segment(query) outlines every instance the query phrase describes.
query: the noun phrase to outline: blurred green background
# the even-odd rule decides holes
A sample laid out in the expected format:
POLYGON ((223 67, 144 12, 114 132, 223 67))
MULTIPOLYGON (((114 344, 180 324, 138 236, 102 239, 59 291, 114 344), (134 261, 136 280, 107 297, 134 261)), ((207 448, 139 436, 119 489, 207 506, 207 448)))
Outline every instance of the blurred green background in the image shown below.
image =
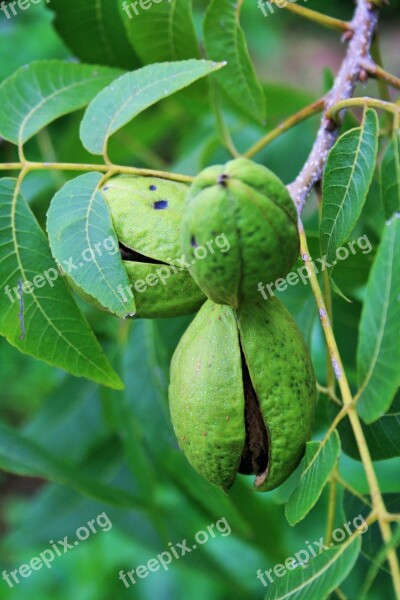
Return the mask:
MULTIPOLYGON (((179 451, 169 419, 167 398, 169 362, 176 345, 190 318, 126 323, 81 305, 127 389, 118 393, 72 377, 25 356, 0 339, 0 421, 15 428, 30 445, 24 450, 31 456, 31 466, 13 473, 0 472, 0 570, 12 571, 67 535, 73 540, 76 530, 105 511, 113 525, 109 532, 100 530, 47 568, 37 571, 12 589, 0 579, 0 599, 60 600, 159 599, 228 600, 263 597, 265 591, 255 573, 270 568, 325 534, 327 492, 309 516, 294 529, 286 523, 283 507, 298 474, 274 493, 263 495, 252 493, 251 478, 239 477, 229 498, 200 479, 179 451), (229 536, 219 535, 194 551, 127 589, 118 578, 119 570, 129 571, 185 539, 192 545, 196 532, 224 517, 232 530, 229 536), (45 480, 26 476, 45 455, 53 460, 45 480), (109 492, 109 503, 93 483, 101 483, 109 492), (74 475, 66 482, 64 467, 74 475)), ((281 10, 265 19, 253 0, 244 2, 243 23, 257 70, 263 81, 268 103, 268 129, 323 93, 340 63, 345 48, 336 33, 323 30, 281 10)), ((172 97, 147 111, 114 137, 110 154, 115 162, 195 174, 206 165, 229 158, 218 139, 215 122, 206 100, 190 103, 172 97)), ((52 27, 52 15, 42 2, 9 21, 0 14, 0 81, 31 60, 47 58, 74 58, 52 27)), ((338 266, 334 278, 353 303, 334 298, 335 329, 351 382, 355 384, 355 354, 358 319, 372 255, 359 255, 338 266)), ((79 143, 78 130, 81 113, 61 119, 27 145, 27 156, 33 159, 84 162, 94 162, 79 143)), ((288 182, 296 176, 307 156, 319 122, 315 117, 280 138, 256 157, 288 182)), ((281 296, 296 318, 310 344, 319 382, 325 383, 325 350, 309 287, 297 287, 281 296)), ((67 178, 63 173, 32 173, 24 183, 24 192, 42 226, 51 197, 67 178)), ((393 1, 382 16, 382 51, 386 68, 398 73, 400 3, 393 1)), ((227 105, 225 116, 239 150, 245 150, 265 132, 265 127, 251 123, 227 105)), ((379 193, 375 182, 355 235, 366 234, 376 245, 383 222, 379 193)), ((374 550, 378 532, 371 526, 363 554, 344 588, 349 598, 355 598, 374 550)), ((399 492, 400 459, 392 459, 376 463, 381 487, 386 493, 399 492)), ((343 456, 340 467, 343 477, 364 493, 368 490, 359 461, 343 456)), ((306 221, 311 246, 318 253, 316 201, 311 198, 306 221)), ((332 415, 326 398, 320 397, 315 437, 321 437, 332 415)), ((383 567, 369 598, 392 597, 390 581, 383 567)), ((337 526, 358 515, 349 497, 337 504, 337 526)), ((328 7, 334 17, 351 18, 353 2, 335 0, 328 7)), ((15 148, 0 142, 0 161, 15 160, 15 148)), ((23 443, 6 449, 19 465, 23 443)), ((199 32, 205 2, 195 2, 199 32)), ((327 2, 309 0, 307 7, 326 10, 327 2)), ((360 93, 377 94, 374 83, 360 93)))

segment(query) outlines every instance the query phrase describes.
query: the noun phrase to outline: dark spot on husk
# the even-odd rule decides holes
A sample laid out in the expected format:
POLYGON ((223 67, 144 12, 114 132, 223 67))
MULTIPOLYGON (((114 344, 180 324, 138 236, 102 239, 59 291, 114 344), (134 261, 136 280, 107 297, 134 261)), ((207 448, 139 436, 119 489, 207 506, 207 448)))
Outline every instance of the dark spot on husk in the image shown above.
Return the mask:
POLYGON ((218 184, 222 186, 223 187, 227 187, 227 181, 229 178, 230 177, 226 174, 221 174, 218 179, 218 184))
POLYGON ((191 238, 191 246, 195 248, 197 248, 197 244, 196 239, 194 235, 192 235, 191 238))
POLYGON ((168 206, 168 201, 166 200, 159 200, 155 202, 154 201, 153 208, 157 210, 161 210, 167 208, 168 206))
POLYGON ((149 187, 150 191, 155 191, 157 190, 157 186, 155 185, 150 185, 149 187))

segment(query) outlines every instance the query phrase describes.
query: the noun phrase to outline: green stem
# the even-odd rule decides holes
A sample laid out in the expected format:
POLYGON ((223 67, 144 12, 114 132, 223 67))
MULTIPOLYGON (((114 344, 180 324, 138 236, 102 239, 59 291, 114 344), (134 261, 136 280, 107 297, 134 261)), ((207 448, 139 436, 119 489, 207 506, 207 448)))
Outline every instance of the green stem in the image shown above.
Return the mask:
MULTIPOLYGON (((381 533, 385 544, 391 544, 392 534, 388 519, 388 514, 374 468, 370 453, 352 395, 333 331, 317 276, 312 267, 305 231, 302 223, 299 218, 299 232, 302 257, 309 273, 310 282, 318 309, 330 356, 342 395, 344 408, 347 412, 353 431, 370 490, 373 508, 378 520, 381 533)), ((392 547, 388 552, 388 557, 396 598, 400 599, 400 575, 397 554, 392 547)), ((342 417, 341 410, 335 421, 342 417)))
POLYGON ((185 175, 172 173, 163 171, 109 164, 105 165, 99 164, 69 163, 36 162, 26 161, 20 161, 22 162, 6 163, 0 164, 0 170, 20 170, 24 169, 33 170, 54 170, 69 171, 102 172, 107 173, 111 171, 115 174, 129 174, 143 176, 151 176, 184 183, 191 183, 194 177, 185 175))
MULTIPOLYGON (((323 293, 325 304, 327 308, 327 312, 331 323, 333 322, 333 315, 332 294, 330 278, 328 270, 324 270, 322 275, 323 283, 323 293)), ((336 395, 335 382, 335 377, 333 368, 328 351, 327 352, 327 388, 332 391, 332 395, 336 395)), ((322 186, 318 185, 316 188, 319 212, 319 223, 321 226, 322 212, 322 186)))
MULTIPOLYGON (((371 64, 370 60, 367 64, 362 65, 366 72, 373 77, 376 75, 370 72, 370 66, 379 66, 383 68, 382 56, 381 53, 378 33, 376 31, 375 33, 371 47, 371 58, 375 62, 371 64)), ((385 101, 390 101, 390 95, 388 85, 386 81, 384 81, 380 78, 378 78, 378 87, 381 99, 385 101)))
POLYGON ((400 514, 391 514, 389 515, 388 516, 388 521, 400 522, 400 514))
POLYGON ((336 588, 334 591, 337 596, 339 599, 340 600, 348 600, 347 596, 342 592, 340 588, 336 588))
POLYGON ((400 527, 398 527, 393 534, 393 537, 390 544, 386 545, 382 548, 380 550, 372 563, 370 568, 367 574, 362 587, 359 595, 358 600, 367 600, 368 592, 377 576, 382 565, 385 561, 389 550, 395 550, 398 545, 400 541, 400 527))
POLYGON ((240 155, 234 144, 232 137, 228 128, 224 120, 223 113, 221 107, 219 93, 218 89, 217 84, 214 80, 210 80, 210 94, 216 120, 218 132, 221 140, 223 144, 233 157, 239 157, 240 155))
MULTIPOLYGON (((332 298, 330 278, 328 271, 324 270, 322 277, 323 277, 323 292, 325 303, 327 307, 327 311, 330 321, 333 322, 333 313, 332 298)), ((329 390, 332 390, 332 394, 335 395, 335 379, 333 367, 329 355, 327 357, 327 386, 329 390)))
POLYGON ((325 542, 328 546, 332 539, 332 533, 334 528, 335 514, 337 498, 337 483, 336 478, 332 477, 329 483, 329 496, 328 507, 327 524, 325 538, 325 542))
MULTIPOLYGON (((339 31, 351 31, 351 24, 345 21, 325 15, 317 11, 301 6, 287 2, 285 6, 281 6, 288 11, 312 21, 320 25, 339 31)), ((276 0, 272 0, 273 3, 276 3, 276 0)))
POLYGON ((251 158, 271 142, 290 129, 308 118, 322 111, 324 106, 325 99, 321 98, 301 110, 284 121, 270 132, 265 135, 248 150, 242 155, 247 158, 251 158))
POLYGON ((336 481, 345 489, 351 494, 359 499, 367 506, 371 508, 372 508, 371 504, 367 498, 360 493, 343 479, 340 475, 338 471, 336 471, 334 476, 335 476, 336 481))
POLYGON ((340 101, 327 111, 326 117, 336 123, 339 123, 339 114, 342 110, 350 108, 367 107, 380 109, 391 113, 397 116, 400 114, 400 107, 390 102, 368 97, 357 97, 340 101))
MULTIPOLYGON (((399 78, 388 72, 378 65, 373 63, 368 63, 366 62, 361 64, 369 74, 377 79, 378 79, 378 83, 386 84, 396 89, 400 90, 400 78, 399 78)), ((388 93, 386 99, 391 99, 388 93)))
POLYGON ((337 397, 335 392, 333 389, 320 385, 317 381, 317 388, 318 392, 327 396, 335 403, 341 407, 342 403, 338 397, 337 397))
MULTIPOLYGON (((382 60, 378 38, 377 35, 371 50, 371 54, 375 61, 376 62, 366 61, 362 61, 361 64, 365 71, 373 78, 377 80, 378 87, 381 98, 385 101, 390 101, 389 85, 394 88, 400 90, 400 78, 399 78, 384 70, 382 66, 382 60)), ((388 120, 391 130, 398 125, 399 118, 397 114, 394 119, 393 119, 388 112, 388 120)))

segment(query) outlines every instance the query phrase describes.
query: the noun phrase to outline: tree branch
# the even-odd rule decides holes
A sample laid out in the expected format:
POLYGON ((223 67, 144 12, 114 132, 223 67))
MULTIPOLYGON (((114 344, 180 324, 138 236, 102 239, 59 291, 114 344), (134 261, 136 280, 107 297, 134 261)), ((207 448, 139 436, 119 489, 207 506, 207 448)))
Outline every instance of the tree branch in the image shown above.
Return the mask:
POLYGON ((345 57, 340 70, 335 80, 333 87, 326 97, 324 113, 316 140, 306 163, 296 180, 288 187, 300 215, 302 211, 307 197, 312 188, 321 178, 327 157, 329 151, 337 138, 339 127, 325 115, 334 105, 343 100, 351 98, 358 82, 365 72, 362 66, 363 62, 370 59, 370 49, 378 18, 378 7, 366 0, 359 0, 351 25, 352 34, 345 57))

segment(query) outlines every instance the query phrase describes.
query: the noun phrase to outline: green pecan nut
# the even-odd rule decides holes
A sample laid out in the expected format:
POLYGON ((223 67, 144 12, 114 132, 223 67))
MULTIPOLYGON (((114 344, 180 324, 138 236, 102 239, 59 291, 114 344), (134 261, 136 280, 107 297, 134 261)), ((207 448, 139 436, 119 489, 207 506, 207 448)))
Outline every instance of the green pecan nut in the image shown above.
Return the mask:
POLYGON ((292 200, 285 186, 279 178, 268 169, 247 159, 239 158, 222 165, 207 168, 194 179, 185 203, 182 233, 182 246, 193 277, 207 296, 215 302, 238 307, 243 300, 257 298, 259 281, 271 283, 280 277, 286 276, 293 266, 299 253, 299 241, 297 229, 297 214, 292 200), (205 246, 218 234, 225 234, 231 249, 226 253, 215 252, 203 260, 196 260, 195 252, 197 246, 205 246))
MULTIPOLYGON (((116 176, 105 183, 102 192, 111 212, 113 224, 119 243, 125 267, 128 273, 135 299, 137 311, 135 316, 145 318, 178 316, 191 313, 197 310, 205 300, 204 295, 193 280, 184 264, 180 240, 184 199, 188 189, 187 185, 180 183, 153 177, 131 176, 116 176)), ((130 291, 121 291, 126 296, 130 291)))
POLYGON ((294 470, 303 456, 306 442, 310 439, 316 403, 316 388, 313 368, 306 345, 293 319, 281 302, 275 298, 267 302, 254 304, 245 303, 236 311, 230 307, 207 301, 181 339, 172 360, 169 396, 171 415, 178 441, 192 466, 207 480, 227 491, 232 485, 238 473, 256 475, 255 486, 259 491, 267 491, 279 486, 294 470))

